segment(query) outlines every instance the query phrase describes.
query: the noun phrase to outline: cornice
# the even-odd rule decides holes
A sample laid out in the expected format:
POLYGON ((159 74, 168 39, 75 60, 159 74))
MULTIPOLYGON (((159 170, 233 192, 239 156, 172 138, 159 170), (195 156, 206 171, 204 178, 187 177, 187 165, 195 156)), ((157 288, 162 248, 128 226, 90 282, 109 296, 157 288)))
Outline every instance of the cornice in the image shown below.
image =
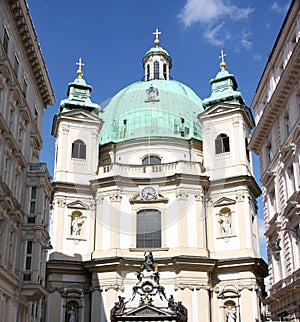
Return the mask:
POLYGON ((178 174, 173 174, 175 175, 165 177, 165 176, 154 178, 133 178, 131 177, 129 181, 127 176, 125 177, 118 175, 105 178, 99 178, 91 181, 93 189, 109 187, 116 186, 123 186, 121 187, 127 186, 136 187, 142 185, 154 185, 167 186, 174 185, 179 186, 182 184, 186 184, 199 185, 203 187, 209 187, 209 180, 207 176, 203 176, 188 174, 178 174))
POLYGON ((294 47, 293 52, 286 67, 283 71, 279 81, 268 103, 265 107, 262 115, 260 119, 254 132, 253 136, 250 141, 248 148, 258 154, 259 154, 263 143, 271 131, 271 129, 274 124, 278 119, 278 116, 283 108, 290 95, 292 90, 298 82, 300 73, 300 39, 294 47))
POLYGON ((218 260, 216 264, 217 270, 222 271, 224 272, 229 271, 231 272, 235 270, 240 272, 243 271, 253 271, 258 272, 260 277, 267 277, 268 275, 268 266, 266 262, 261 258, 243 257, 245 258, 234 258, 230 259, 218 260))
POLYGON ((7 0, 8 5, 14 20, 16 27, 30 66, 40 93, 42 99, 45 106, 54 104, 55 100, 54 94, 46 67, 37 38, 26 1, 22 0, 7 0))
POLYGON ((261 190, 258 185, 253 176, 242 175, 240 176, 236 176, 228 178, 223 178, 225 179, 219 180, 211 181, 210 189, 211 188, 217 189, 218 187, 227 188, 238 187, 244 185, 246 185, 255 198, 256 198, 261 195, 261 190))

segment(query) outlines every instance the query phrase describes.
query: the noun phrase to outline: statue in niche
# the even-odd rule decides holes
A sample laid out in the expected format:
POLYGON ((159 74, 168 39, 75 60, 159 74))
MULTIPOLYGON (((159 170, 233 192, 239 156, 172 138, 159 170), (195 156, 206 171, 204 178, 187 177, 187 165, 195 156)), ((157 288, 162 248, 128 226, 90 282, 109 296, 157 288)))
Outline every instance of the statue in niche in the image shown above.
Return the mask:
POLYGON ((235 308, 233 306, 229 305, 227 308, 226 317, 226 322, 236 322, 236 317, 237 317, 235 308))
POLYGON ((71 232, 72 236, 80 236, 82 226, 83 222, 83 220, 78 218, 80 217, 78 216, 73 216, 73 218, 71 224, 71 232))
POLYGON ((231 222, 231 216, 229 214, 225 214, 220 217, 219 222, 221 226, 221 232, 224 234, 228 234, 232 233, 231 222))
POLYGON ((77 322, 77 313, 74 307, 72 306, 70 310, 68 311, 69 317, 69 318, 68 322, 77 322))

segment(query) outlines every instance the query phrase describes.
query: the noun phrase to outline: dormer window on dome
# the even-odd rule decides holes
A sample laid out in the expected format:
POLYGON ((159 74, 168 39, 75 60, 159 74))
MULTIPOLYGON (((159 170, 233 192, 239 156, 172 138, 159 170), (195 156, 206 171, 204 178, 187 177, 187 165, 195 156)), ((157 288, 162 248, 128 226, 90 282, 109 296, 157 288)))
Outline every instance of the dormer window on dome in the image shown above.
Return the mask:
POLYGON ((171 58, 167 52, 161 47, 159 47, 160 41, 158 37, 161 33, 157 29, 153 33, 156 37, 154 41, 155 47, 151 48, 146 54, 143 60, 144 67, 145 71, 145 80, 147 81, 157 79, 166 80, 170 80, 170 71, 172 64, 171 58))

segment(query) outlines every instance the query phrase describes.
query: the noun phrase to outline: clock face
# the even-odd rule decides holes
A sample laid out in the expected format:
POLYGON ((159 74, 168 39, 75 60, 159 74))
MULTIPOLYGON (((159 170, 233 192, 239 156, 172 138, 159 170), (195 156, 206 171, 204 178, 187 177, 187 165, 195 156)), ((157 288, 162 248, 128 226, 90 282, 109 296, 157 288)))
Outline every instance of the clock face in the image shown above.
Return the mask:
POLYGON ((156 196, 156 192, 154 188, 150 187, 147 187, 143 188, 143 189, 141 193, 143 199, 146 200, 153 200, 156 196))

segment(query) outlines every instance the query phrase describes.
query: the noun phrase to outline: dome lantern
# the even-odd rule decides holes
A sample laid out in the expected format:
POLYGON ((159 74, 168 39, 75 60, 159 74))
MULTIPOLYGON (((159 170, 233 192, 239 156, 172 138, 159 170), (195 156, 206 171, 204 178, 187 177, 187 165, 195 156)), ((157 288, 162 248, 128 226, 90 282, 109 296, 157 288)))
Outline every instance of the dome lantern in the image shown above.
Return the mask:
POLYGON ((157 79, 170 80, 170 71, 172 64, 172 60, 166 50, 159 46, 160 42, 159 36, 162 33, 156 28, 155 32, 152 33, 156 36, 154 43, 155 47, 153 47, 148 51, 143 59, 143 64, 145 72, 145 80, 147 81, 157 79))

